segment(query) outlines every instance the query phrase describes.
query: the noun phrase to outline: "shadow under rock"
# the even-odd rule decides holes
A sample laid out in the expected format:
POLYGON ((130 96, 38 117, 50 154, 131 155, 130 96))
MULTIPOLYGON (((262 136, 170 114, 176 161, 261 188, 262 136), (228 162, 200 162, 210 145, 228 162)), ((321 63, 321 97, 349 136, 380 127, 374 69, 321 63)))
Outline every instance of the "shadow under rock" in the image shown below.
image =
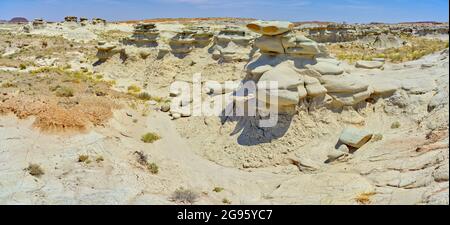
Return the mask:
POLYGON ((220 116, 222 124, 229 122, 237 122, 236 126, 229 136, 239 134, 237 140, 238 144, 245 146, 253 146, 258 145, 264 143, 270 143, 274 140, 278 139, 284 136, 289 129, 291 125, 294 115, 290 114, 279 114, 278 119, 274 127, 260 127, 260 121, 268 119, 259 115, 251 116, 234 116, 232 112, 236 111, 234 107, 231 103, 227 109, 223 110, 221 116, 220 116))

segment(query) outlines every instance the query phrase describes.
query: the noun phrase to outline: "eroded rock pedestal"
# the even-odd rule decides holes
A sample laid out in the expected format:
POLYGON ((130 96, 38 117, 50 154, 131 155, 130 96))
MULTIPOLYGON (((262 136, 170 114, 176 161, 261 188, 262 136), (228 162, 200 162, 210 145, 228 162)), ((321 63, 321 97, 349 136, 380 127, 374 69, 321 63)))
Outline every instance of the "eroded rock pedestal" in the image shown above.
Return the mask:
POLYGON ((45 22, 42 18, 39 18, 35 19, 32 23, 33 29, 41 29, 45 28, 47 24, 46 21, 45 22))
POLYGON ((241 61, 245 61, 249 59, 249 54, 254 37, 249 34, 245 29, 239 27, 233 26, 228 26, 221 30, 215 38, 214 42, 213 53, 213 58, 225 62, 241 61))
MULTIPOLYGON (((391 94, 400 87, 393 86, 388 82, 369 80, 362 77, 345 72, 341 62, 335 59, 322 57, 323 51, 319 44, 292 30, 293 25, 287 22, 269 21, 255 21, 246 26, 251 30, 263 35, 255 40, 255 46, 259 51, 246 67, 250 78, 258 83, 258 91, 266 94, 257 96, 259 101, 270 105, 277 104, 279 112, 294 112, 296 107, 305 104, 317 107, 321 106, 336 109, 342 109, 346 107, 354 107, 370 98, 383 95, 391 94), (278 81, 278 88, 269 87, 263 82, 278 81), (267 101, 271 95, 279 99, 277 103, 267 101)), ((370 69, 381 68, 384 63, 374 61, 370 62, 362 61, 357 63, 359 68, 370 69)))
POLYGON ((204 48, 210 44, 213 36, 213 32, 207 27, 201 26, 191 26, 193 27, 188 27, 181 30, 174 36, 170 39, 169 43, 171 50, 170 50, 174 55, 183 56, 191 52, 195 48, 204 48))
POLYGON ((121 41, 125 44, 130 45, 134 45, 138 47, 154 47, 158 46, 159 30, 157 29, 155 24, 151 23, 140 23, 135 26, 133 34, 131 37, 125 38, 121 41))

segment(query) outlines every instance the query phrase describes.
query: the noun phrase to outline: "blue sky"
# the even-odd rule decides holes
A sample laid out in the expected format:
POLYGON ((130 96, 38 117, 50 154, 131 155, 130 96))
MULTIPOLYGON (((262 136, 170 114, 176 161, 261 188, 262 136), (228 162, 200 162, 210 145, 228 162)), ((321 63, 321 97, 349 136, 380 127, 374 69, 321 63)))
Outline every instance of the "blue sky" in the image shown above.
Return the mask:
POLYGON ((307 21, 312 20, 343 22, 394 22, 417 21, 436 21, 449 22, 449 0, 443 0, 70 0, 0 0, 0 19, 9 19, 16 16, 22 16, 30 19, 42 17, 47 20, 60 21, 67 15, 81 16, 90 18, 99 17, 111 20, 122 20, 155 18, 204 17, 242 17, 272 20, 307 21))

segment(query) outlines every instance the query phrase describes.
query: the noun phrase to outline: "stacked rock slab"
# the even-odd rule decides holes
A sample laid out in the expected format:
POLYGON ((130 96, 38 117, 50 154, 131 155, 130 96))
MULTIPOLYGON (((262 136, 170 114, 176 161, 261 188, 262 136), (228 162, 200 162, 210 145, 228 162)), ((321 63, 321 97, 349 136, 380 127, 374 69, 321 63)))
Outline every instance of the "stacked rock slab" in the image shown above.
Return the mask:
POLYGON ((226 26, 223 30, 222 29, 216 37, 215 36, 213 51, 213 58, 217 60, 221 60, 222 62, 245 61, 249 60, 249 55, 251 51, 251 45, 254 37, 249 34, 246 30, 236 26, 226 26))
POLYGON ((32 23, 33 28, 36 29, 41 29, 46 27, 46 23, 43 19, 39 18, 40 19, 34 19, 34 21, 32 23))
POLYGON ((272 108, 278 108, 278 112, 293 112, 301 99, 308 97, 325 99, 327 90, 322 84, 321 79, 322 75, 338 75, 344 72, 339 66, 339 62, 333 59, 316 59, 322 53, 317 43, 307 38, 303 35, 295 33, 293 30, 294 25, 288 22, 272 21, 256 21, 251 23, 247 27, 251 30, 263 35, 255 40, 255 47, 259 49, 260 54, 253 58, 247 66, 252 78, 257 82, 258 92, 263 94, 258 94, 259 102, 267 103, 272 108), (278 81, 278 87, 270 87, 266 84, 271 81, 278 81), (267 99, 273 97, 279 101, 275 103, 267 99))
POLYGON ((194 48, 194 44, 195 40, 194 37, 195 31, 187 29, 185 29, 176 34, 175 36, 171 38, 169 43, 171 50, 171 52, 175 55, 185 55, 191 52, 194 48))
POLYGON ((129 45, 134 45, 138 47, 154 47, 158 46, 159 30, 157 29, 155 24, 151 23, 140 23, 135 26, 134 29, 133 33, 131 37, 125 38, 123 39, 123 43, 129 45))
POLYGON ((174 55, 185 55, 191 52, 195 48, 203 48, 209 45, 213 36, 213 34, 208 27, 198 26, 194 26, 192 27, 188 27, 180 31, 174 36, 170 39, 169 43, 171 51, 174 55))
POLYGON ((348 75, 333 76, 329 75, 323 76, 320 78, 322 85, 327 89, 327 95, 332 96, 334 106, 341 108, 345 106, 353 106, 369 98, 373 92, 373 88, 366 82, 361 78, 353 76, 346 74, 348 75))
POLYGON ((193 37, 195 41, 194 43, 195 47, 200 48, 202 48, 208 46, 212 41, 214 34, 209 27, 203 26, 192 26, 194 27, 190 27, 187 29, 194 32, 192 36, 193 37))

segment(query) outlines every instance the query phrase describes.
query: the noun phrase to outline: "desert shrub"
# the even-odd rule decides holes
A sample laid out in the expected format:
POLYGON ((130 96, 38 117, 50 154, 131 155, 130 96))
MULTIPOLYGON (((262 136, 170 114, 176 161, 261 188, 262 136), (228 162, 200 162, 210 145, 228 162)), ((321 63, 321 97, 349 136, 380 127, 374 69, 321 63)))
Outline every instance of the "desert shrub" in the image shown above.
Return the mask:
POLYGON ((24 170, 28 171, 29 174, 36 177, 40 177, 40 176, 44 175, 44 172, 40 165, 36 164, 29 164, 29 166, 24 170))
POLYGON ((152 96, 146 92, 143 92, 139 93, 136 97, 141 100, 148 101, 152 99, 152 96))
POLYGON ((128 92, 131 93, 139 93, 141 90, 141 88, 136 85, 132 84, 134 85, 130 85, 128 88, 128 92))
POLYGON ((64 86, 58 86, 55 91, 54 90, 56 96, 59 97, 73 97, 74 95, 74 90, 72 88, 64 86))
POLYGON ((232 202, 226 198, 225 197, 222 201, 223 204, 231 204, 232 202))
POLYGON ((28 67, 24 64, 20 64, 19 67, 20 70, 24 70, 28 67))
POLYGON ((135 151, 134 153, 137 157, 137 162, 142 165, 145 166, 148 164, 147 157, 142 151, 135 151))
POLYGON ((141 165, 145 167, 150 173, 154 174, 158 174, 159 172, 159 168, 157 164, 155 163, 150 163, 149 164, 147 155, 146 155, 141 151, 137 151, 134 153, 137 157, 137 162, 141 165))
POLYGON ((156 163, 150 163, 147 165, 147 169, 153 174, 158 174, 159 170, 159 168, 156 163))
POLYGON ((391 124, 391 129, 397 129, 401 127, 401 126, 400 122, 397 121, 391 124))
POLYGON ((150 132, 145 134, 141 137, 141 141, 143 141, 145 143, 152 143, 162 138, 158 135, 154 133, 150 132))
POLYGON ((192 204, 196 202, 199 196, 198 195, 198 194, 191 190, 189 190, 182 188, 180 188, 175 191, 174 192, 171 197, 171 201, 177 202, 179 203, 192 204))
POLYGON ((79 155, 78 160, 78 162, 83 163, 89 164, 90 163, 89 156, 87 155, 79 155))
POLYGON ((225 190, 223 189, 225 188, 219 187, 215 187, 213 190, 214 192, 219 193, 225 190))

